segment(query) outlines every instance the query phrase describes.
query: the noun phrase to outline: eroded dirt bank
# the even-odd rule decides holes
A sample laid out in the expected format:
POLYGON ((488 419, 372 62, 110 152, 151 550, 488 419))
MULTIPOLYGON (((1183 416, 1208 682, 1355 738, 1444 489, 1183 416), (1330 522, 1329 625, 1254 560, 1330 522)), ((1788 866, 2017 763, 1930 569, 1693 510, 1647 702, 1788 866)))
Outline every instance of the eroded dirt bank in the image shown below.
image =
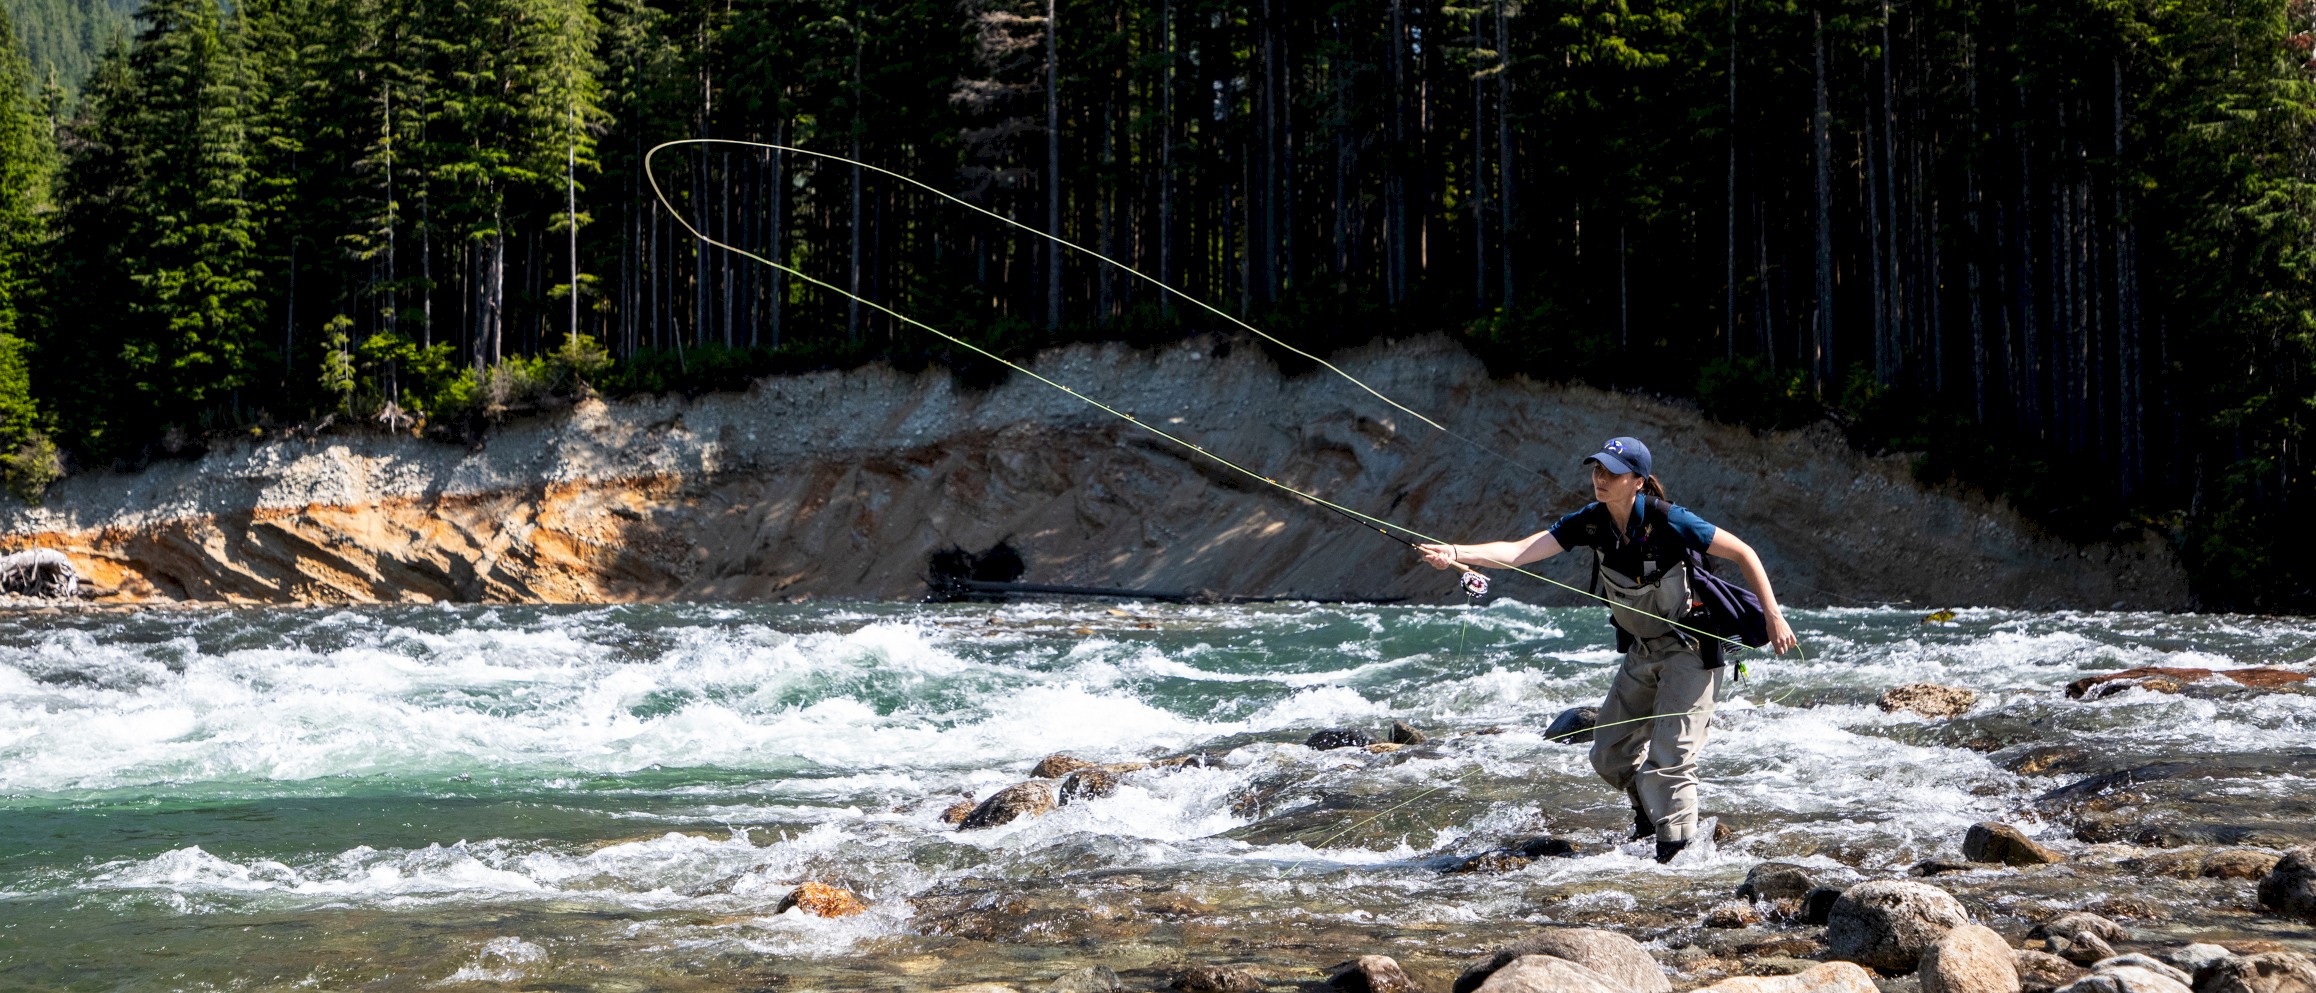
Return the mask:
MULTIPOLYGON (((532 601, 919 596, 927 553, 953 543, 974 550, 1011 536, 1033 581, 1225 592, 1453 599, 1452 585, 1390 542, 1240 478, 1025 377, 981 393, 959 389, 943 371, 907 375, 883 367, 767 380, 746 393, 614 403, 597 401, 504 427, 477 450, 367 433, 251 442, 139 473, 79 475, 52 489, 46 506, 5 511, 5 545, 58 547, 91 579, 130 599, 245 602, 532 601)), ((1649 440, 1672 497, 1755 544, 1790 603, 2187 608, 2186 580, 2159 540, 2081 548, 2040 536, 2009 508, 1913 483, 1902 458, 1862 458, 1826 429, 1766 435, 1706 422, 1680 406, 1590 389, 1490 380, 1478 362, 1440 338, 1363 349, 1341 363, 1386 393, 1545 473, 1545 479, 1487 456, 1325 373, 1285 378, 1258 352, 1204 343, 1144 354, 1119 346, 1078 346, 1043 356, 1038 371, 1282 480, 1454 541, 1529 533, 1586 499, 1578 458, 1605 437, 1629 433, 1649 440)), ((1515 576, 1497 590, 1533 602, 1569 602, 1573 596, 1515 576)), ((1568 555, 1548 573, 1579 584, 1588 563, 1568 555)))

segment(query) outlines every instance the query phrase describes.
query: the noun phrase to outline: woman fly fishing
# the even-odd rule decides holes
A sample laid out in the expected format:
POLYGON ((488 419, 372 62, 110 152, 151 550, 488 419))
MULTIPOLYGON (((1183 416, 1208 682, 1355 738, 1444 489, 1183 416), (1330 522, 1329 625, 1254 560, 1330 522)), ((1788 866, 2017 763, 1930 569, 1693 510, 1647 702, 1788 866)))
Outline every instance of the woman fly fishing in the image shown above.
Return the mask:
POLYGON ((1750 628, 1745 644, 1766 643, 1780 654, 1795 646, 1795 637, 1778 609, 1768 576, 1751 546, 1666 499, 1645 446, 1635 438, 1620 436, 1586 459, 1596 501, 1527 538, 1474 544, 1429 544, 1417 546, 1432 567, 1507 568, 1538 562, 1578 546, 1595 551, 1595 581, 1609 600, 1618 649, 1626 654, 1599 714, 1590 760, 1603 780, 1627 793, 1635 811, 1636 838, 1655 837, 1657 862, 1668 862, 1691 842, 1697 828, 1697 763, 1723 676, 1722 638, 1750 628), (1704 554, 1739 563, 1754 594, 1749 598, 1705 569, 1704 554))

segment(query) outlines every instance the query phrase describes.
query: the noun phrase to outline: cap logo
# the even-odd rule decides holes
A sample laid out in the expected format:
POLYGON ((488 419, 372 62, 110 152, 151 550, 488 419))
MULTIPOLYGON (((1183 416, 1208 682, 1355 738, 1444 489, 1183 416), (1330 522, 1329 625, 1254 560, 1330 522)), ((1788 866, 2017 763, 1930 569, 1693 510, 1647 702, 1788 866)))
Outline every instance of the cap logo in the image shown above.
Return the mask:
POLYGON ((1621 455, 1625 453, 1625 447, 1621 441, 1612 440, 1603 446, 1604 450, 1613 453, 1621 455))

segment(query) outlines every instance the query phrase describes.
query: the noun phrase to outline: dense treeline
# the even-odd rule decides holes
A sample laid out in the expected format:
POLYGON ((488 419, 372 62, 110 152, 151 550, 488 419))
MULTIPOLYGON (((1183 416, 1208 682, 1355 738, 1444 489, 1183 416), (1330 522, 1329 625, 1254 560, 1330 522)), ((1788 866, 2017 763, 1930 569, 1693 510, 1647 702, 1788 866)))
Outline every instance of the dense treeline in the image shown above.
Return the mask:
POLYGON ((141 0, 5 0, 4 9, 16 30, 34 81, 43 88, 45 100, 65 98, 90 73, 96 58, 113 38, 131 30, 131 17, 141 0))
MULTIPOLYGON (((2305 606, 2316 581, 2286 523, 2312 493, 2299 445, 2310 413, 2316 285, 2316 111, 2305 0, 1562 0, 1292 4, 1277 0, 457 0, 152 0, 129 38, 105 51, 68 113, 16 56, 0 82, 0 432, 9 473, 37 481, 62 452, 81 467, 142 460, 218 431, 328 416, 446 424, 588 381, 601 388, 700 387, 784 364, 953 357, 877 313, 694 241, 652 195, 643 159, 660 141, 710 136, 797 145, 881 164, 1098 250, 1305 345, 1324 349, 1389 334, 1455 329, 1502 369, 1696 397, 1715 415, 1770 427, 1834 415, 1859 443, 1924 453, 1920 468, 2003 492, 2058 529, 2089 538, 2136 518, 2180 533, 2210 603, 2305 606), (40 406, 8 401, 10 382, 28 383, 40 406)), ((1066 337, 1151 339, 1217 324, 1121 275, 862 169, 749 147, 680 145, 657 156, 658 178, 683 215, 713 235, 1013 353, 1066 337)))

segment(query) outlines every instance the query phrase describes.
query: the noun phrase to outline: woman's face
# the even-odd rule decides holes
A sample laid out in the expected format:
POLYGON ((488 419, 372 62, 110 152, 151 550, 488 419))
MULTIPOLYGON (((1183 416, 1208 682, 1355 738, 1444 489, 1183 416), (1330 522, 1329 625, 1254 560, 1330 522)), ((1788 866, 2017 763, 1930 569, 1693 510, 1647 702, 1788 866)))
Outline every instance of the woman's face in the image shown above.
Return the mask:
POLYGON ((1595 497, 1599 502, 1613 506, 1629 505, 1642 485, 1643 477, 1636 473, 1614 474, 1598 463, 1592 463, 1591 468, 1591 478, 1595 497))

